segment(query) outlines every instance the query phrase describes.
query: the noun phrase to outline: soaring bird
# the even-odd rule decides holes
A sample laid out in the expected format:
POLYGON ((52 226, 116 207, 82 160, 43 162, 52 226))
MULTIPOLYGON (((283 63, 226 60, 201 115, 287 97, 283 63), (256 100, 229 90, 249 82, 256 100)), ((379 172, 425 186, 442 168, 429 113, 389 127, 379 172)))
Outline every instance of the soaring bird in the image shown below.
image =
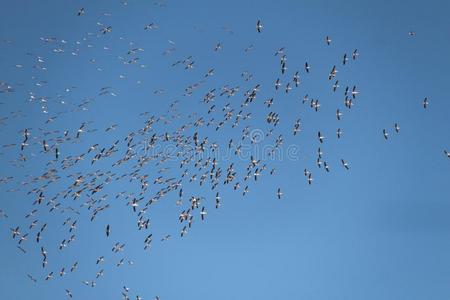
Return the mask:
POLYGON ((278 200, 279 199, 281 199, 281 197, 283 194, 280 188, 278 188, 277 193, 278 200))
POLYGON ((444 154, 448 157, 446 158, 450 158, 450 152, 449 152, 446 150, 444 150, 444 154))
POLYGON ((337 108, 336 115, 337 120, 341 120, 342 114, 342 112, 338 109, 337 108))
POLYGON ((260 20, 258 20, 256 25, 256 29, 258 33, 261 33, 263 26, 260 20))
POLYGON ((320 133, 322 132, 318 131, 318 137, 320 144, 321 142, 322 144, 325 137, 320 133))
POLYGON ((428 98, 426 96, 423 101, 423 105, 424 109, 427 109, 429 104, 428 98))
POLYGON ((310 71, 310 67, 306 61, 305 63, 305 70, 308 74, 310 71))
POLYGON ((205 219, 207 213, 204 206, 203 206, 200 213, 202 221, 205 219))
POLYGON ((74 297, 73 296, 71 291, 67 289, 65 289, 66 293, 66 295, 70 298, 74 297))
POLYGON ((348 170, 349 170, 349 166, 347 162, 345 161, 343 160, 345 159, 341 159, 341 162, 344 168, 348 170))

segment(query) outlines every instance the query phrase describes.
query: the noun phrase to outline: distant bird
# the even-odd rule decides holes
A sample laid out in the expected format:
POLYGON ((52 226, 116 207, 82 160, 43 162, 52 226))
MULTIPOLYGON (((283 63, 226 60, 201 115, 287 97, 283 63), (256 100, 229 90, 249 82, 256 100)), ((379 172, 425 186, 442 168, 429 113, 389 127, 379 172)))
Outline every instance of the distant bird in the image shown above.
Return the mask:
POLYGON ((343 57, 343 62, 342 60, 343 65, 347 65, 346 64, 348 60, 346 52, 343 57))
POLYGON ((160 28, 157 26, 159 25, 157 25, 154 23, 149 23, 151 24, 147 24, 144 28, 144 30, 151 30, 160 28))
POLYGON ((8 216, 1 208, 0 211, 0 218, 8 218, 8 216))
POLYGON ((53 278, 53 272, 50 272, 45 278, 46 282, 47 281, 53 278))
POLYGON ((258 20, 256 25, 256 29, 258 33, 261 33, 263 26, 260 20, 258 20))
POLYGON ((183 229, 182 229, 180 234, 182 238, 186 233, 187 235, 187 226, 184 226, 183 229))
POLYGON ((310 172, 307 177, 308 184, 311 185, 313 180, 312 175, 310 172))
POLYGON ((334 65, 332 69, 329 74, 328 79, 330 80, 335 77, 337 72, 338 72, 335 65, 334 65))
POLYGON ((204 206, 203 206, 200 213, 202 221, 205 219, 207 213, 204 206))
POLYGON ((74 297, 73 296, 71 291, 67 289, 65 289, 66 293, 66 297, 67 296, 70 298, 74 297))
POLYGON ((385 140, 389 139, 388 138, 388 133, 384 128, 383 131, 383 135, 385 140))
POLYGON ((79 262, 75 262, 72 266, 70 270, 72 272, 73 272, 77 269, 78 263, 79 262))
POLYGON ((33 275, 28 274, 27 273, 27 277, 32 281, 35 283, 38 281, 32 276, 33 275))
POLYGON ((423 101, 423 105, 424 109, 427 109, 429 104, 428 98, 426 96, 423 101))
POLYGON ((325 137, 320 133, 322 132, 318 131, 318 137, 320 144, 321 142, 322 144, 325 137))
POLYGON ((345 161, 343 160, 345 159, 341 159, 341 162, 344 168, 348 170, 349 170, 349 166, 347 162, 345 161))
POLYGON ((106 227, 106 235, 108 238, 111 232, 109 223, 106 227))
POLYGON ((16 236, 20 236, 21 234, 19 230, 19 226, 15 227, 17 228, 12 228, 11 227, 12 237, 14 240, 16 236))
POLYGON ((444 150, 444 154, 448 157, 446 158, 450 158, 450 152, 449 152, 446 150, 444 150))
POLYGON ((281 199, 281 197, 283 194, 280 188, 278 188, 277 193, 278 200, 279 199, 281 199))
POLYGON ((337 108, 336 115, 337 120, 341 120, 342 114, 342 112, 338 109, 337 108))
POLYGON ((326 36, 325 40, 327 45, 330 45, 332 40, 331 39, 329 36, 326 36))
POLYGON ((399 126, 398 123, 395 123, 394 126, 394 128, 397 134, 398 132, 399 134, 400 128, 399 126))
POLYGON ((80 11, 77 12, 77 16, 83 16, 85 14, 85 10, 86 9, 82 8, 78 10, 80 11))
POLYGON ((305 63, 305 70, 308 74, 310 71, 310 67, 306 61, 305 63))
POLYGON ((339 88, 339 80, 336 80, 336 81, 333 86, 333 92, 336 92, 337 88, 339 88))
POLYGON ((100 30, 102 34, 106 34, 112 32, 112 26, 107 26, 105 27, 104 27, 100 30))
POLYGON ((162 242, 167 241, 171 238, 171 235, 165 235, 161 240, 162 242))
POLYGON ((96 264, 103 263, 104 261, 104 256, 101 256, 96 260, 96 264))
POLYGON ((281 85, 280 80, 279 78, 278 78, 275 83, 275 87, 277 91, 281 85))

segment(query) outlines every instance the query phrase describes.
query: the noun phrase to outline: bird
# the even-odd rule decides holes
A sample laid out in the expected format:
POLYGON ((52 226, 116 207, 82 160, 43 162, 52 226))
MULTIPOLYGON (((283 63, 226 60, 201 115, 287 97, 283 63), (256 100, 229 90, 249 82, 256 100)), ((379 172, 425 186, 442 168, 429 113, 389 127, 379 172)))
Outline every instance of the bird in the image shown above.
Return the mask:
POLYGON ((388 138, 388 133, 384 128, 383 131, 383 135, 385 140, 389 139, 388 138))
POLYGON ((336 115, 337 120, 341 120, 342 114, 342 112, 338 109, 337 108, 336 115))
POLYGON ((424 109, 427 109, 429 104, 428 97, 425 97, 423 101, 423 105, 424 109))
POLYGON ((337 81, 333 84, 333 92, 336 92, 337 88, 339 88, 339 80, 335 80, 337 81))
POLYGON ((36 283, 37 281, 32 275, 28 274, 27 273, 27 277, 33 282, 36 283))
POLYGON ((338 128, 336 132, 338 140, 339 139, 342 137, 342 129, 340 128, 338 128))
POLYGON ((205 217, 207 213, 204 206, 203 206, 200 213, 202 221, 205 220, 205 217))
POLYGON ((308 74, 310 71, 310 67, 308 63, 306 61, 305 64, 305 70, 308 74))
POLYGON ((97 260, 96 262, 97 266, 99 263, 103 263, 104 261, 104 256, 100 256, 97 260))
POLYGON ((277 191, 277 198, 280 199, 281 199, 281 197, 283 194, 280 188, 278 188, 277 191))
POLYGON ((308 184, 311 185, 313 180, 312 175, 310 172, 307 177, 308 184))
POLYGON ((342 64, 345 65, 346 65, 346 64, 348 60, 346 52, 343 57, 342 64))
POLYGON ((72 266, 70 270, 72 272, 73 272, 77 269, 78 263, 79 262, 75 262, 72 266))
POLYGON ((187 235, 187 226, 184 226, 183 229, 182 229, 180 234, 182 238, 186 233, 187 235))
POLYGON ((341 162, 344 168, 348 170, 349 170, 349 166, 347 162, 345 161, 343 160, 345 159, 341 159, 341 162))
POLYGON ((256 24, 256 29, 258 33, 261 33, 263 26, 260 20, 258 20, 256 24))
POLYGON ((318 138, 320 143, 323 143, 325 137, 322 135, 320 131, 318 131, 318 138))
POLYGON ((53 272, 50 272, 45 278, 46 282, 47 281, 53 278, 53 272))
POLYGON ((66 296, 70 297, 68 298, 73 298, 73 295, 71 291, 67 289, 65 289, 66 293, 66 296))
POLYGON ((19 226, 15 227, 17 228, 12 228, 10 229, 12 233, 12 237, 14 240, 16 236, 20 236, 21 234, 19 230, 19 226))
POLYGON ((153 23, 147 24, 144 28, 144 30, 150 30, 157 29, 159 28, 157 24, 156 26, 156 24, 152 22, 153 23))

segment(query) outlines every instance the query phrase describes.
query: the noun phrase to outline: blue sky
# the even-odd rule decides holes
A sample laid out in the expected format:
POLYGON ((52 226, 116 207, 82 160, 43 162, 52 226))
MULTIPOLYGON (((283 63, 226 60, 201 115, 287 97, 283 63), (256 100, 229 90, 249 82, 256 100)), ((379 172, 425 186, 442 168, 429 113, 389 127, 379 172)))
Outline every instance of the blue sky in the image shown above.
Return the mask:
MULTIPOLYGON (((0 148, 0 177, 15 177, 0 186, 0 207, 9 217, 0 219, 1 258, 0 291, 1 299, 65 299, 65 288, 72 291, 74 299, 121 299, 122 286, 130 287, 129 298, 196 299, 447 299, 450 295, 450 236, 448 175, 450 163, 443 150, 450 149, 448 113, 450 109, 447 87, 450 46, 449 2, 443 1, 344 1, 164 1, 160 6, 151 1, 55 1, 3 1, 0 13, 0 81, 12 85, 14 92, 0 94, 0 118, 7 117, 0 126, 2 145, 17 144, 0 148), (222 120, 227 102, 234 110, 234 117, 220 130, 205 127, 198 129, 199 135, 222 146, 218 160, 224 174, 231 161, 242 178, 249 159, 223 156, 230 139, 238 142, 246 125, 253 134, 273 128, 264 119, 271 110, 279 114, 280 122, 272 135, 249 147, 256 157, 281 134, 284 140, 277 159, 265 158, 268 169, 257 181, 249 180, 249 193, 243 198, 244 181, 237 192, 230 185, 218 185, 223 206, 214 209, 215 190, 187 179, 194 174, 200 175, 192 165, 183 183, 184 207, 176 207, 177 190, 149 208, 150 230, 137 231, 136 216, 124 199, 114 199, 119 192, 140 194, 140 182, 114 181, 96 196, 111 206, 90 223, 91 211, 79 206, 88 199, 86 195, 77 200, 59 198, 62 207, 77 207, 79 215, 58 211, 51 213, 45 204, 38 208, 36 229, 27 230, 32 219, 23 217, 33 209, 37 193, 26 194, 41 183, 20 184, 54 166, 62 177, 45 189, 47 200, 73 183, 68 174, 110 170, 120 175, 131 171, 136 161, 117 167, 110 166, 126 152, 125 136, 144 127, 147 116, 174 115, 167 109, 175 99, 180 116, 169 124, 155 123, 154 133, 172 133, 183 124, 201 117, 222 120), (117 153, 90 166, 91 154, 74 167, 62 170, 59 164, 47 166, 54 156, 41 150, 42 131, 67 130, 72 138, 84 121, 88 130, 81 137, 59 145, 61 158, 80 155, 95 143, 107 148, 120 139, 117 153), (190 196, 201 196, 208 213, 204 223, 197 217, 187 235, 180 239, 179 212, 186 207, 190 196), (244 92, 260 84, 255 101, 244 110, 253 115, 235 128, 230 127, 245 98, 244 92), (67 216, 77 220, 76 241, 62 251, 57 250, 61 240, 70 237, 67 226, 61 226, 67 216), (18 225, 30 238, 22 245, 28 254, 21 253, 9 229, 18 225), (351 110, 344 107, 344 86, 356 86, 359 93, 351 110), (80 263, 77 271, 45 282, 48 272, 58 273, 63 266, 68 270, 75 260, 80 263), (284 86, 298 69, 301 77, 301 85, 284 94, 284 86), (331 169, 329 174, 315 165, 319 145, 331 169), (341 87, 334 94, 327 77, 334 64, 341 87), (288 68, 285 75, 280 74, 280 58, 273 53, 284 46, 288 68), (30 128, 33 144, 20 152, 23 128, 30 128), (240 86, 235 97, 218 97, 222 86, 240 86), (321 101, 319 113, 301 101, 306 94, 321 101), (192 71, 171 64, 191 56, 195 62, 192 71), (33 239, 43 222, 49 224, 39 246, 33 239), (50 262, 44 270, 41 265, 40 245, 47 249, 50 262), (215 87, 216 98, 212 104, 205 105, 202 98, 215 87), (152 250, 143 251, 143 241, 149 233, 153 234, 152 250), (187 86, 204 80, 191 96, 183 96, 187 86), (110 251, 115 242, 126 243, 125 251, 117 254, 110 251), (306 168, 313 173, 314 183, 309 186, 302 171, 306 168), (302 133, 293 136, 294 121, 301 118, 302 133), (112 27, 112 32, 102 35, 99 23, 112 27), (15 162, 21 152, 28 160, 19 166, 15 162), (278 93, 273 86, 278 77, 284 84, 278 93), (112 236, 105 238, 105 224, 111 224, 112 236), (255 29, 257 19, 265 26, 259 35, 255 29), (115 95, 98 96, 103 86, 115 95), (350 164, 348 172, 339 164, 342 157, 350 164), (123 64, 130 57, 140 57, 136 64, 123 64), (326 137, 323 145, 316 139, 318 130, 326 137), (106 263, 100 267, 94 263, 103 254, 106 263), (96 279, 96 285, 94 289, 81 282, 96 279), (350 56, 347 66, 340 63, 345 52, 350 56), (252 80, 244 81, 241 72, 252 73, 252 80), (265 107, 264 100, 274 97, 272 108, 265 107), (337 107, 344 113, 341 121, 335 119, 337 107), (133 48, 145 49, 132 56, 126 53, 133 48), (81 111, 79 105, 88 98, 93 100, 81 111), (343 128, 343 138, 336 139, 336 128, 343 128), (356 48, 360 55, 354 62, 350 54, 356 48), (158 29, 143 30, 149 23, 156 23, 158 29), (205 79, 204 74, 213 67, 215 75, 205 79), (430 100, 427 110, 421 105, 425 96, 430 100), (115 265, 122 258, 135 264, 115 265), (104 268, 104 277, 95 279, 96 272, 104 268), (309 75, 304 72, 305 61, 312 67, 309 75), (116 130, 104 132, 111 124, 119 124, 116 130), (217 110, 211 115, 206 112, 213 103, 217 110), (84 6, 86 14, 77 18, 76 13, 84 6), (282 200, 277 200, 277 188, 283 190, 282 200), (383 138, 382 129, 389 131, 388 141, 383 138), (37 284, 27 279, 28 273, 38 280, 37 284), (393 123, 398 123, 401 129, 396 135, 393 123), (325 44, 326 35, 332 38, 331 46, 325 44), (166 49, 175 48, 169 55, 161 55, 166 49), (56 38, 55 42, 45 42, 41 38, 56 38), (173 238, 160 242, 167 233, 173 238), (219 41, 223 49, 213 51, 219 41), (274 176, 267 173, 275 167, 274 176), (198 117, 188 118, 194 111, 198 117), (243 51, 252 44, 252 51, 243 51), (54 122, 45 122, 56 115, 54 122)), ((146 201, 161 187, 153 184, 160 167, 150 163, 140 174, 150 176, 146 201)), ((163 165, 171 168, 165 176, 180 178, 179 161, 171 160, 163 165)), ((191 136, 196 129, 189 129, 185 134, 191 136)))

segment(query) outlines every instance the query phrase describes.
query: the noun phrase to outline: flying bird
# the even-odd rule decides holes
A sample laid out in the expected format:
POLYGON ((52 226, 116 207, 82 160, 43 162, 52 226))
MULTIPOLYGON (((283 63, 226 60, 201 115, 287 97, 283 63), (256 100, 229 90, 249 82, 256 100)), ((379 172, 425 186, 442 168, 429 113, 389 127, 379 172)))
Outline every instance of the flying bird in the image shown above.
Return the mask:
POLYGON ((258 33, 261 33, 263 26, 260 20, 258 20, 256 25, 256 29, 258 33))

